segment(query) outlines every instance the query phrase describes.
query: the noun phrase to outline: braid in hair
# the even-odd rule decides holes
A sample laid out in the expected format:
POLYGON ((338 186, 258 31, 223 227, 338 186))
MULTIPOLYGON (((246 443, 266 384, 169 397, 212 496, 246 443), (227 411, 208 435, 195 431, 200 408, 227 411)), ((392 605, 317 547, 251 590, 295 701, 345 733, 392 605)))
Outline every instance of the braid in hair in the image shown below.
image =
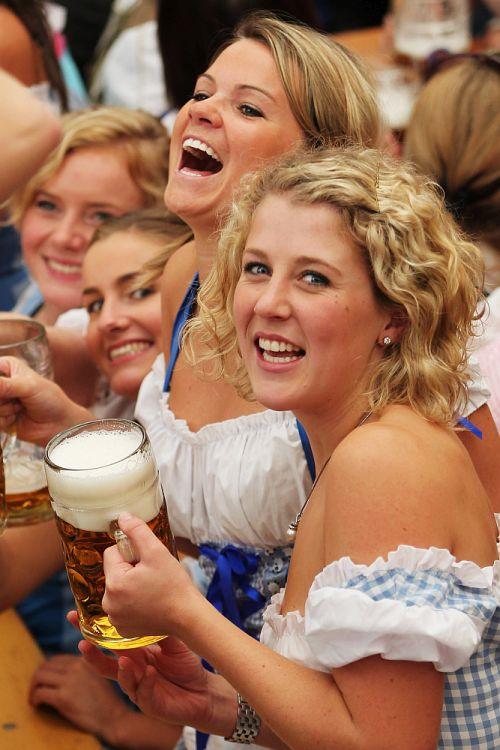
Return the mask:
POLYGON ((1 0, 0 4, 6 6, 17 16, 28 32, 33 41, 40 50, 47 79, 52 89, 56 91, 60 99, 62 109, 64 112, 68 111, 68 95, 53 45, 52 36, 45 14, 41 0, 1 0))

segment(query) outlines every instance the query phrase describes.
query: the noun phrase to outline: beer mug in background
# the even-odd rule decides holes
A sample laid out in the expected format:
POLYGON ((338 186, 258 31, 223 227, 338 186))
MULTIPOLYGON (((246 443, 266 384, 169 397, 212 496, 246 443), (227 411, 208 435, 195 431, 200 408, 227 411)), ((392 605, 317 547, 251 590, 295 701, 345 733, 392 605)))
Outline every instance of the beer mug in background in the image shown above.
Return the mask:
POLYGON ((106 548, 117 543, 126 559, 133 563, 134 553, 128 540, 118 527, 117 518, 124 510, 144 520, 163 543, 175 554, 175 545, 169 526, 167 511, 148 437, 140 424, 127 420, 105 419, 84 423, 56 435, 47 445, 45 455, 47 482, 62 544, 67 573, 78 611, 81 632, 86 639, 100 646, 115 649, 133 648, 150 644, 162 639, 162 634, 135 638, 124 638, 114 628, 102 608, 105 583, 103 568, 103 553, 106 548))
MULTIPOLYGON (((35 445, 17 439, 14 427, 10 434, 2 435, 4 459, 5 489, 8 512, 7 526, 19 526, 37 523, 53 518, 47 487, 43 463, 43 449, 35 445)), ((49 347, 44 327, 36 321, 19 319, 0 320, 0 356, 14 356, 24 360, 31 368, 46 378, 52 379, 53 373, 49 347)))
POLYGON ((401 55, 415 61, 423 61, 432 53, 439 49, 444 49, 453 54, 467 50, 470 45, 470 12, 468 0, 393 0, 394 20, 394 42, 396 51, 401 55))

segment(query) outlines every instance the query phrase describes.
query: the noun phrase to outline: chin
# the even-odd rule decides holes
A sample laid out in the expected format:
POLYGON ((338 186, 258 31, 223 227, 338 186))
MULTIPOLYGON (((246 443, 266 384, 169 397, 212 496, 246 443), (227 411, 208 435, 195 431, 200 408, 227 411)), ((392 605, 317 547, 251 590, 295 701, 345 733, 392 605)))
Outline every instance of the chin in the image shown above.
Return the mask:
POLYGON ((258 403, 273 411, 291 411, 296 405, 296 400, 287 395, 282 392, 271 392, 267 389, 263 389, 259 392, 258 390, 254 391, 254 395, 258 403))

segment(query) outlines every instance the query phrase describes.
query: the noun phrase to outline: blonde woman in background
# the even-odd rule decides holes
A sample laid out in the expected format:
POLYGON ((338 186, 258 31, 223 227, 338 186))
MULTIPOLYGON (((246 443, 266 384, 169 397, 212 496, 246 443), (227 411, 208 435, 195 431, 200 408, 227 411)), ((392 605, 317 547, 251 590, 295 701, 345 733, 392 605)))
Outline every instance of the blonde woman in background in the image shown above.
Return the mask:
POLYGON ((14 311, 36 318, 45 325, 52 325, 63 312, 81 305, 81 264, 94 230, 107 218, 122 215, 142 208, 161 205, 168 169, 168 137, 158 120, 145 112, 109 107, 67 114, 62 118, 63 136, 60 143, 37 173, 12 195, 7 204, 12 221, 20 232, 24 259, 35 284, 20 300, 14 311))
MULTIPOLYGON (((481 323, 482 334, 477 341, 475 354, 492 392, 490 404, 498 428, 500 424, 500 378, 499 373, 500 341, 500 118, 497 113, 500 99, 500 54, 496 52, 438 58, 429 71, 432 75, 417 99, 406 135, 405 156, 443 187, 447 204, 461 228, 479 243, 485 262, 485 290, 488 295, 487 304, 488 313, 481 323)), ((484 474, 490 473, 491 482, 485 482, 496 505, 496 509, 500 511, 500 481, 495 476, 495 462, 491 467, 484 466, 484 474)), ((476 424, 482 425, 482 410, 473 417, 476 424)), ((473 451, 478 441, 466 436, 473 451)), ((500 443, 497 438, 496 456, 500 451, 500 443)))

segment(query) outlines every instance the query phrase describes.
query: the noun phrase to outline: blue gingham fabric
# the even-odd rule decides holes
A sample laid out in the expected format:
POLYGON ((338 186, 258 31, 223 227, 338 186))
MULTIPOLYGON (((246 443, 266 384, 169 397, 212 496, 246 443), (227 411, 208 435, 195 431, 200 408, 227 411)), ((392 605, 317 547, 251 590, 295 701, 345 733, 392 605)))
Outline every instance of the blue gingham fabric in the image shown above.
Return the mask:
POLYGON ((279 653, 311 668, 326 671, 375 654, 387 659, 433 662, 438 670, 446 673, 439 749, 462 749, 500 750, 500 562, 483 569, 471 562, 459 562, 446 550, 433 548, 426 550, 401 545, 385 559, 379 558, 369 566, 356 564, 346 557, 331 563, 317 576, 308 594, 303 618, 297 611, 281 615, 282 592, 274 597, 265 615, 261 641, 279 653))

